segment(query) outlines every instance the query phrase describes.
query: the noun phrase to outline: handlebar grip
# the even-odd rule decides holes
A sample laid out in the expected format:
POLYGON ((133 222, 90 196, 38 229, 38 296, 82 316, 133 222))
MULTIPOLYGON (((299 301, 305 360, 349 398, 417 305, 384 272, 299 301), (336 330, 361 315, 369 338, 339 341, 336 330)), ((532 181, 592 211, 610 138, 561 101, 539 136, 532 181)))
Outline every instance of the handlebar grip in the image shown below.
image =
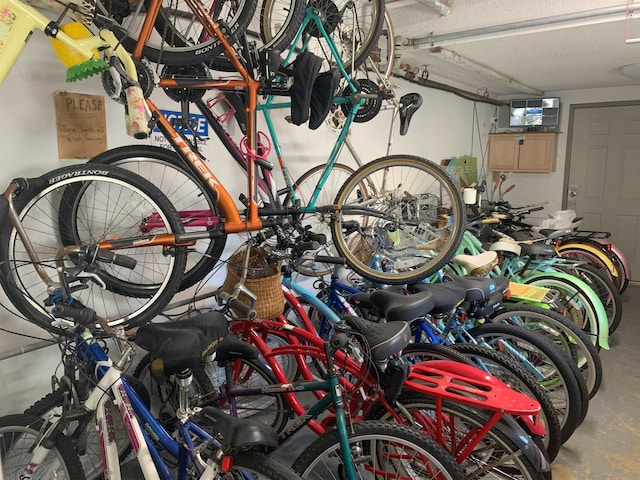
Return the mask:
POLYGON ((93 255, 93 261, 99 261, 108 263, 112 263, 116 265, 121 266, 133 270, 137 264, 137 260, 131 257, 123 255, 117 254, 112 251, 96 247, 96 251, 93 255))
POLYGON ((79 308, 70 307, 63 305, 55 305, 50 312, 56 317, 69 319, 82 325, 87 325, 97 323, 97 315, 95 311, 87 307, 79 308))
POLYGON ((346 262, 344 257, 322 256, 319 255, 314 257, 314 261, 318 263, 333 264, 340 265, 344 265, 346 262))
POLYGON ((307 238, 311 241, 317 242, 322 245, 326 243, 327 242, 326 235, 322 234, 315 233, 308 230, 305 234, 307 238))
POLYGON ((235 298, 230 298, 228 301, 228 306, 234 310, 238 312, 243 316, 249 319, 254 319, 256 316, 256 311, 252 308, 241 301, 235 298))
POLYGON ((127 103, 126 126, 127 134, 137 139, 144 139, 149 137, 150 132, 148 122, 146 105, 142 89, 138 86, 131 86, 125 89, 125 92, 127 103))
POLYGON ((528 211, 529 213, 537 211, 544 210, 544 206, 538 206, 536 207, 530 208, 528 211))

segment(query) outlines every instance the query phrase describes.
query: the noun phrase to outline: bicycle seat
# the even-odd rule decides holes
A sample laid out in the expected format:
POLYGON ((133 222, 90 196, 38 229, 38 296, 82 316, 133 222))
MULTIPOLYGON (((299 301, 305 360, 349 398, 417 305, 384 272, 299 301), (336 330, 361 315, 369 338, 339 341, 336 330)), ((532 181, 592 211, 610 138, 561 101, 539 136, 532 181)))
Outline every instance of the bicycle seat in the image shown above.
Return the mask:
POLYGON ((342 75, 339 69, 334 68, 317 76, 313 86, 310 103, 309 129, 315 130, 323 123, 332 107, 338 86, 342 75))
POLYGON ((222 341, 215 352, 215 360, 221 363, 232 361, 240 358, 253 360, 259 357, 259 351, 254 345, 247 343, 231 335, 227 335, 222 341))
POLYGON ((422 104, 422 98, 420 94, 416 93, 409 93, 404 95, 400 99, 400 107, 399 111, 400 123, 400 135, 404 135, 407 133, 412 116, 422 104))
POLYGON ((215 438, 219 433, 222 437, 222 443, 223 449, 242 450, 248 450, 254 447, 262 447, 272 450, 278 447, 277 433, 275 429, 265 423, 249 419, 241 418, 232 416, 215 407, 204 407, 200 413, 196 416, 196 424, 209 432, 215 438))
POLYGON ((431 293, 434 301, 434 305, 429 314, 443 314, 449 312, 466 299, 466 288, 455 282, 446 282, 444 283, 419 283, 408 286, 408 290, 412 293, 427 292, 431 293))
POLYGON ((347 315, 343 318, 347 325, 355 330, 364 336, 369 346, 369 353, 373 361, 379 361, 384 360, 403 350, 410 343, 411 333, 408 323, 404 322, 379 323, 373 322, 354 316, 347 315))
POLYGON ((314 84, 318 76, 322 63, 322 59, 311 52, 303 51, 296 59, 293 63, 293 84, 289 91, 291 99, 291 121, 296 125, 301 125, 309 119, 311 100, 314 84))
POLYGON ((548 258, 557 256, 555 249, 553 245, 542 244, 538 243, 527 245, 521 245, 521 255, 528 256, 536 258, 548 258))
POLYGON ((494 268, 497 263, 498 259, 497 253, 493 251, 487 251, 476 255, 470 255, 462 254, 456 255, 453 259, 454 262, 459 264, 469 272, 469 275, 476 276, 480 276, 485 275, 494 268))
POLYGON ((370 299, 372 303, 378 307, 383 314, 387 321, 410 321, 425 315, 432 310, 434 303, 433 295, 429 292, 424 292, 412 295, 406 295, 386 290, 377 290, 371 293, 370 299))
POLYGON ((163 323, 147 324, 140 327, 135 338, 136 344, 151 353, 150 367, 153 374, 158 377, 178 373, 188 368, 193 368, 206 357, 215 353, 228 333, 228 323, 225 317, 217 312, 209 312, 195 317, 171 323, 163 323))
POLYGON ((509 280, 505 277, 499 277, 491 278, 466 276, 448 275, 447 277, 453 281, 458 283, 466 289, 466 300, 474 302, 489 299, 493 293, 497 293, 503 294, 508 290, 509 284, 509 280))

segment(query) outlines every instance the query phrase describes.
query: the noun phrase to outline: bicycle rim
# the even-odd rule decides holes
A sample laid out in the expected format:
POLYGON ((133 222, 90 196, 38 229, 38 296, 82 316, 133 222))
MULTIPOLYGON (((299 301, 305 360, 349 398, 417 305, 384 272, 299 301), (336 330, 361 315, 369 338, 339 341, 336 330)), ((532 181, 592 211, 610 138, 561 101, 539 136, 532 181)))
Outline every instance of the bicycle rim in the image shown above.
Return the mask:
MULTIPOLYGON (((175 211, 164 195, 147 181, 128 172, 109 166, 102 166, 91 169, 81 165, 57 169, 34 181, 45 181, 45 188, 29 195, 17 209, 21 224, 33 245, 43 267, 52 279, 57 279, 54 260, 59 249, 66 245, 91 244, 107 239, 127 238, 143 235, 141 227, 151 214, 162 220, 164 227, 152 230, 154 234, 165 233, 181 233, 183 229, 175 211)), ((152 320, 173 296, 181 280, 186 260, 184 249, 177 249, 175 253, 167 255, 163 247, 138 246, 117 251, 136 260, 136 267, 132 269, 104 263, 97 263, 70 285, 76 302, 93 309, 112 325, 122 324, 130 326, 152 320)), ((35 271, 26 248, 14 228, 7 228, 2 234, 1 250, 4 289, 14 305, 31 321, 45 328, 50 328, 51 317, 44 306, 50 300, 47 287, 35 271)))
MULTIPOLYGON (((162 191, 177 210, 186 232, 207 231, 221 219, 214 200, 208 191, 197 178, 183 168, 179 156, 173 152, 164 148, 149 146, 138 146, 134 147, 122 147, 109 150, 91 159, 88 163, 95 163, 113 165, 133 172, 150 181, 162 191)), ((195 284, 207 276, 216 265, 224 249, 227 237, 225 235, 211 239, 197 240, 195 245, 189 248, 186 269, 179 290, 183 290, 195 284)))
POLYGON ((420 157, 393 155, 370 162, 359 169, 340 190, 335 202, 337 206, 332 219, 331 229, 336 248, 355 272, 370 280, 384 284, 402 284, 423 279, 445 265, 455 253, 462 239, 464 230, 465 214, 460 193, 452 180, 445 171, 433 163, 420 157), (361 185, 366 185, 368 195, 364 197, 361 185))

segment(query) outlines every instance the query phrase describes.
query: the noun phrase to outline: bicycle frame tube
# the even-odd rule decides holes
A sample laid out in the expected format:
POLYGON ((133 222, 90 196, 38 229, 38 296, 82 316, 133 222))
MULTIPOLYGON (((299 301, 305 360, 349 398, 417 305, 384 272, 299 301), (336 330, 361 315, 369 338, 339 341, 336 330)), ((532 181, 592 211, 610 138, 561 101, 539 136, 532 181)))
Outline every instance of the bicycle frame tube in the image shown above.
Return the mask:
MULTIPOLYGON (((94 339, 90 332, 86 329, 76 334, 77 355, 82 361, 87 362, 94 374, 99 380, 97 385, 92 391, 83 406, 89 411, 95 411, 100 433, 101 448, 104 453, 103 464, 105 471, 114 472, 112 479, 119 478, 119 461, 117 445, 114 441, 112 419, 106 412, 106 407, 111 400, 104 392, 111 391, 119 410, 145 479, 173 479, 172 475, 153 443, 147 435, 146 430, 151 431, 164 450, 179 461, 178 479, 186 479, 186 470, 189 460, 201 472, 202 468, 196 460, 193 448, 187 450, 165 430, 151 413, 135 391, 122 376, 122 372, 114 366, 104 351, 94 339), (145 430, 141 424, 147 425, 145 430)), ((180 437, 187 447, 193 447, 192 438, 195 434, 207 442, 212 437, 192 422, 188 421, 180 425, 180 437)))

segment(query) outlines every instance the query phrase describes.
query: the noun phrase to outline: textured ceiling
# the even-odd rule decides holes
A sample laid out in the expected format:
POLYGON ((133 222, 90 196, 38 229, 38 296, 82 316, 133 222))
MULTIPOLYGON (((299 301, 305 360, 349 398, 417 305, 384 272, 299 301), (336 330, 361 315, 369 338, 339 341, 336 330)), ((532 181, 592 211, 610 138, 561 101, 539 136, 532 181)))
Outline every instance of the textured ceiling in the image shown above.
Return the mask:
POLYGON ((631 9, 636 8, 635 19, 626 13, 627 1, 595 0, 443 0, 438 2, 450 7, 450 13, 444 16, 416 0, 387 0, 396 39, 396 73, 405 74, 406 70, 400 70, 400 65, 410 65, 417 77, 422 77, 425 66, 431 80, 455 85, 475 93, 485 94, 492 97, 522 95, 536 95, 561 90, 640 85, 640 81, 624 77, 619 70, 622 65, 640 62, 640 43, 627 43, 627 39, 640 37, 640 3, 631 4, 631 9))

